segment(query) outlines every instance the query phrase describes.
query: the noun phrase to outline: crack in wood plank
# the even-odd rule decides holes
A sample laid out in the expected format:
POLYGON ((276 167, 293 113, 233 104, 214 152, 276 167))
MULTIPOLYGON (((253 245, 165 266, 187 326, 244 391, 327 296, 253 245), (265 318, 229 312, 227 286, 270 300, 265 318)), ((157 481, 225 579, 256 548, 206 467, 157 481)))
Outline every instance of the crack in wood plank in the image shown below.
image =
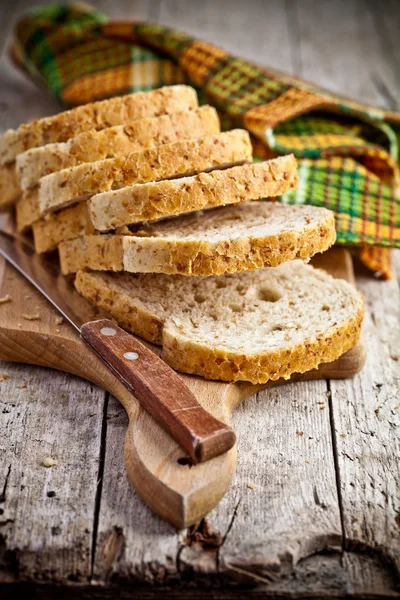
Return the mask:
POLYGON ((2 491, 0 495, 0 503, 4 503, 6 500, 6 494, 9 478, 11 471, 12 466, 11 463, 8 467, 8 469, 5 478, 2 491))
POLYGON ((102 423, 100 437, 101 437, 99 453, 99 462, 97 480, 97 486, 94 507, 92 539, 91 560, 89 580, 90 582, 92 580, 93 576, 96 553, 98 529, 101 505, 105 458, 107 446, 107 412, 108 408, 109 394, 105 392, 104 399, 102 423))

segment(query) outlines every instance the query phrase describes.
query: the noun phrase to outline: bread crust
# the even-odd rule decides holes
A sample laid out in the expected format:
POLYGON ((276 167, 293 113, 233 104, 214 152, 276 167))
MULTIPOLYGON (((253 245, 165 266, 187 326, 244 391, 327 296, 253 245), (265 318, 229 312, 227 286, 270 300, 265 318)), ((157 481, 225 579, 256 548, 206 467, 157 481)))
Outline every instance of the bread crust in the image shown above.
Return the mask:
MULTIPOLYGON (((256 384, 265 383, 270 380, 287 379, 294 373, 302 373, 315 368, 321 363, 333 361, 357 344, 360 335, 364 312, 362 295, 345 282, 338 280, 337 284, 351 293, 354 306, 351 316, 302 342, 298 342, 285 347, 251 353, 235 352, 219 347, 197 342, 186 335, 177 319, 160 311, 152 310, 135 295, 135 287, 140 286, 141 278, 152 277, 152 282, 157 276, 141 275, 137 276, 115 275, 127 282, 127 277, 135 277, 136 281, 135 285, 107 285, 100 273, 79 271, 74 279, 77 291, 94 304, 112 315, 122 327, 142 337, 148 341, 163 346, 162 357, 170 366, 182 372, 203 376, 207 379, 230 381, 246 380, 256 384)), ((303 268, 317 271, 332 282, 333 277, 310 267, 303 266, 303 268)), ((165 285, 165 296, 170 292, 169 285, 165 285)), ((240 283, 240 276, 234 280, 240 283)))
POLYGON ((23 190, 31 188, 38 184, 40 178, 67 168, 75 167, 84 163, 89 163, 144 150, 150 148, 187 139, 193 139, 220 132, 219 119, 215 108, 207 105, 193 110, 187 110, 165 115, 136 120, 131 122, 100 130, 93 129, 81 133, 66 142, 48 144, 38 148, 31 149, 17 156, 16 161, 17 175, 23 190))
POLYGON ((173 180, 129 186, 122 189, 93 196, 89 202, 89 210, 93 225, 97 231, 108 231, 124 225, 176 215, 197 210, 263 198, 277 196, 297 187, 297 163, 294 155, 287 155, 259 163, 244 165, 173 180))
MULTIPOLYGON (((288 218, 298 214, 300 218, 305 213, 313 215, 313 220, 307 225, 302 224, 297 230, 283 225, 277 233, 271 235, 247 233, 235 234, 225 238, 213 240, 193 236, 191 224, 195 217, 179 219, 174 227, 181 229, 183 236, 175 240, 173 236, 162 238, 163 225, 154 224, 151 230, 151 237, 146 237, 146 231, 139 231, 137 235, 89 235, 63 243, 59 247, 61 267, 64 274, 74 273, 81 269, 120 271, 136 273, 159 273, 203 276, 218 275, 275 266, 296 258, 308 259, 316 253, 326 251, 336 240, 334 214, 323 208, 274 204, 269 205, 253 202, 246 212, 265 208, 269 219, 278 218, 283 220, 286 214, 288 218)), ((239 218, 245 216, 246 207, 242 205, 232 211, 232 207, 220 208, 207 214, 212 219, 216 212, 226 214, 228 219, 236 213, 239 218)))
POLYGON ((6 164, 15 160, 17 155, 31 148, 54 142, 63 142, 75 136, 79 133, 93 128, 98 130, 129 122, 137 119, 193 109, 198 106, 197 95, 193 88, 183 85, 165 87, 148 92, 141 92, 83 105, 50 117, 42 118, 20 126, 15 130, 10 129, 0 136, 0 164, 6 164))
POLYGON ((332 362, 356 345, 359 339, 364 315, 364 308, 362 296, 358 294, 358 304, 356 313, 339 326, 332 328, 301 345, 272 352, 256 354, 252 356, 241 355, 212 348, 189 339, 179 331, 178 327, 171 323, 163 329, 162 344, 163 348, 162 357, 171 367, 178 371, 195 375, 200 375, 207 379, 227 381, 234 381, 243 380, 261 384, 265 383, 270 380, 287 379, 294 373, 303 373, 318 367, 320 363, 332 362))
POLYGON ((39 207, 41 215, 90 197, 94 194, 111 190, 118 190, 126 186, 173 177, 190 175, 204 171, 252 161, 252 148, 248 131, 238 129, 191 140, 183 140, 170 144, 166 144, 128 155, 81 165, 70 169, 65 169, 42 178, 39 185, 39 207))

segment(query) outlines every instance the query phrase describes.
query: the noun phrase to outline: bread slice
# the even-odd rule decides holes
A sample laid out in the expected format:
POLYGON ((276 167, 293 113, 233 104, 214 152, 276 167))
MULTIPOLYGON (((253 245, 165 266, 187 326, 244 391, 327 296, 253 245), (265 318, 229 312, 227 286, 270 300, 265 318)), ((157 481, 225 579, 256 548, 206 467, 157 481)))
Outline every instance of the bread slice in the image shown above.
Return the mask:
POLYGON ((171 144, 167 144, 123 156, 81 165, 54 173, 42 178, 39 184, 39 210, 42 215, 87 198, 98 192, 120 189, 128 185, 164 179, 184 175, 189 175, 218 168, 224 168, 252 161, 252 147, 248 131, 237 129, 192 140, 184 140, 171 144))
POLYGON ((220 131, 219 119, 216 110, 209 106, 204 106, 197 109, 181 111, 173 114, 136 120, 127 124, 119 125, 98 131, 94 129, 80 133, 66 142, 55 143, 31 149, 17 156, 16 161, 17 174, 23 191, 38 184, 40 178, 49 174, 84 163, 92 162, 136 152, 164 144, 211 135, 220 131))
POLYGON ((15 169, 15 163, 0 166, 0 212, 9 208, 21 194, 21 190, 15 169))
POLYGON ((95 233, 88 211, 87 202, 81 202, 58 212, 50 214, 45 218, 40 219, 31 224, 33 234, 35 250, 39 254, 51 251, 57 248, 57 246, 63 242, 77 238, 81 236, 95 233))
POLYGON ((159 273, 204 276, 217 275, 274 266, 295 258, 308 259, 316 253, 326 251, 336 240, 334 214, 326 209, 304 205, 289 206, 271 202, 254 201, 205 211, 133 228, 132 232, 127 228, 127 235, 89 235, 61 244, 59 249, 62 272, 66 274, 83 269, 121 271, 136 273, 159 273))
POLYGON ((361 294, 345 281, 334 279, 326 273, 296 260, 275 267, 232 275, 204 278, 162 275, 141 275, 88 272, 81 271, 76 275, 75 288, 86 298, 112 315, 121 326, 162 347, 162 358, 176 370, 217 380, 229 381, 248 380, 255 384, 289 377, 295 373, 302 373, 317 367, 320 363, 331 362, 356 345, 359 338, 363 315, 363 302, 361 294))
POLYGON ((124 225, 176 215, 197 210, 279 195, 297 186, 297 162, 292 154, 260 163, 239 166, 224 170, 216 170, 210 173, 201 173, 196 176, 161 182, 130 186, 117 190, 94 195, 89 202, 89 211, 94 228, 99 231, 107 231, 124 225))
POLYGON ((83 105, 50 117, 46 117, 21 126, 14 130, 10 129, 0 136, 0 164, 6 164, 13 161, 19 154, 31 148, 37 147, 54 142, 64 142, 81 132, 93 129, 99 130, 121 124, 128 123, 134 120, 193 109, 198 106, 197 95, 193 88, 182 85, 161 88, 148 92, 141 92, 83 105))

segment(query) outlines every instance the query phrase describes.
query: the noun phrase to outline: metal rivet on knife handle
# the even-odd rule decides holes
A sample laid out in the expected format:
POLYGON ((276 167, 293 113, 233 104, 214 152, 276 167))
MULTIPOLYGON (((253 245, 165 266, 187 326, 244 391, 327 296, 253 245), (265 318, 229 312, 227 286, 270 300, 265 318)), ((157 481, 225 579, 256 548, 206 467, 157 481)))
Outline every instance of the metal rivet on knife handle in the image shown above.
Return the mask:
POLYGON ((105 319, 84 324, 81 329, 82 338, 97 354, 115 375, 164 429, 181 445, 195 462, 203 462, 228 450, 235 444, 235 435, 232 429, 204 410, 195 397, 176 372, 147 347, 111 321, 105 319), (115 334, 109 333, 115 330, 115 334))

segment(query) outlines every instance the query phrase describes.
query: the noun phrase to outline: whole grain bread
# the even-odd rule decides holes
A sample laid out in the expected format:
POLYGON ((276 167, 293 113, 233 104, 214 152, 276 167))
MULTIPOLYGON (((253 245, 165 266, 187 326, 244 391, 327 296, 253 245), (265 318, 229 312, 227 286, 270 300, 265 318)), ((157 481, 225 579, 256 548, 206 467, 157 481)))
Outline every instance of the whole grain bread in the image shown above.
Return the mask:
POLYGON ((21 126, 14 130, 10 129, 0 136, 0 164, 6 164, 14 161, 18 154, 32 148, 55 142, 64 142, 81 132, 93 129, 99 130, 116 125, 127 123, 137 119, 162 115, 196 108, 198 104, 196 92, 193 88, 182 85, 165 87, 148 92, 141 92, 83 105, 50 117, 46 117, 21 126))
POLYGON ((16 225, 18 233, 22 233, 26 231, 32 226, 34 222, 40 219, 39 203, 38 198, 38 189, 37 187, 30 190, 24 191, 17 201, 16 204, 16 225))
POLYGON ((43 177, 39 184, 39 210, 42 215, 88 198, 95 193, 119 189, 129 185, 151 181, 156 181, 172 177, 189 175, 218 168, 224 168, 252 161, 252 147, 248 131, 238 129, 190 140, 182 140, 171 144, 167 144, 122 156, 85 164, 63 170, 43 177))
POLYGON ((255 384, 284 378, 316 368, 320 363, 331 362, 356 345, 359 338, 363 315, 363 297, 345 281, 333 279, 329 274, 297 261, 292 261, 276 267, 232 275, 204 278, 163 275, 138 275, 79 271, 75 281, 76 289, 86 298, 112 315, 121 326, 162 347, 162 357, 175 369, 207 378, 227 381, 248 380, 255 384))
POLYGON ((99 231, 108 231, 124 225, 176 215, 197 210, 279 195, 297 187, 297 162, 292 154, 260 163, 238 166, 223 170, 219 170, 179 179, 128 186, 122 189, 94 195, 89 202, 89 211, 94 228, 99 231))
POLYGON ((51 251, 57 248, 57 246, 63 242, 77 238, 81 236, 95 233, 88 211, 87 202, 82 202, 64 209, 58 212, 49 214, 44 218, 39 219, 32 223, 32 228, 35 250, 39 254, 51 251))
POLYGON ((40 178, 49 174, 84 163, 92 162, 136 152, 164 144, 211 135, 220 131, 219 119, 216 110, 208 105, 192 110, 187 110, 157 117, 146 118, 104 129, 98 131, 93 129, 81 133, 65 142, 55 143, 31 149, 17 156, 16 161, 17 174, 23 191, 38 184, 40 178))
POLYGON ((21 194, 21 188, 16 174, 14 162, 9 164, 0 166, 0 212, 6 210, 12 206, 21 194))
POLYGON ((195 213, 162 221, 135 227, 132 231, 126 228, 126 235, 88 235, 61 244, 59 249, 62 272, 66 274, 76 272, 81 269, 123 271, 135 273, 159 273, 204 276, 216 275, 276 266, 283 262, 297 258, 308 259, 316 253, 326 251, 336 240, 334 214, 326 209, 304 205, 289 206, 271 202, 254 201, 195 213))

